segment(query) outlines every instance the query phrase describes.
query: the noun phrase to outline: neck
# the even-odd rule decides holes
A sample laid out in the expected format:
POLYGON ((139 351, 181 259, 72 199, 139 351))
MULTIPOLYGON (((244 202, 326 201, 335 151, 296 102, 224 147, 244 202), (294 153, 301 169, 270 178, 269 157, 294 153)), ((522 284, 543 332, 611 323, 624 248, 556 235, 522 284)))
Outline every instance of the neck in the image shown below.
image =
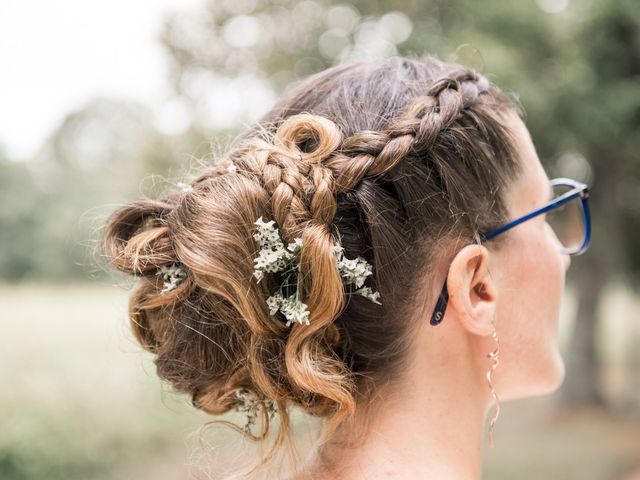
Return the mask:
MULTIPOLYGON (((369 420, 364 444, 348 449, 341 448, 336 452, 327 451, 327 457, 331 459, 330 478, 342 480, 371 479, 439 478, 444 479, 480 479, 482 471, 482 451, 485 418, 490 402, 489 390, 482 372, 477 367, 478 352, 473 353, 472 342, 462 341, 456 344, 454 338, 465 338, 459 335, 451 335, 455 329, 450 320, 449 325, 441 324, 438 331, 420 332, 416 353, 402 386, 390 393, 381 389, 382 405, 369 420)), ((316 479, 325 478, 321 475, 310 477, 316 479)))

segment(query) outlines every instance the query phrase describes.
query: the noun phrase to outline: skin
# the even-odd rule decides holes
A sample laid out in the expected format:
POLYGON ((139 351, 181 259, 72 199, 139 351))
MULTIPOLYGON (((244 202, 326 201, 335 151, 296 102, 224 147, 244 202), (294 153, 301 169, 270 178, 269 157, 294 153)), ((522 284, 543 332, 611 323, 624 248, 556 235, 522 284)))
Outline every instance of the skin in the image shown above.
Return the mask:
MULTIPOLYGON (((486 355, 496 349, 492 335, 494 318, 499 341, 499 364, 493 375, 493 384, 501 401, 547 394, 557 389, 564 381, 565 367, 560 354, 557 335, 560 305, 571 257, 560 252, 560 243, 544 216, 539 215, 502 234, 510 236, 499 249, 490 243, 458 247, 442 266, 440 279, 447 277, 450 298, 443 322, 435 328, 428 321, 434 301, 426 302, 402 387, 388 392, 381 386, 380 395, 386 405, 370 421, 365 443, 357 448, 332 452, 334 472, 304 477, 318 479, 480 479, 482 471, 482 447, 493 411, 493 399, 485 374, 493 363, 486 355)), ((526 126, 516 113, 511 113, 509 122, 518 139, 526 171, 507 193, 512 218, 520 217, 549 201, 549 179, 540 162, 526 126)), ((442 285, 438 280, 427 298, 436 298, 442 285)), ((499 443, 499 419, 494 434, 494 442, 499 443)))

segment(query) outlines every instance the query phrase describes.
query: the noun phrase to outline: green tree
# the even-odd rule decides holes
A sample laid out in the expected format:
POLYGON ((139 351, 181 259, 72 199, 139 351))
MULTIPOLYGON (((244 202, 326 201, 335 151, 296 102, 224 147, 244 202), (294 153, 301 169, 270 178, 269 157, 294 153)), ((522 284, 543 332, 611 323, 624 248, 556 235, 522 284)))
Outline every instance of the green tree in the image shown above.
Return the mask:
POLYGON ((20 162, 12 162, 3 151, 0 155, 0 273, 3 279, 10 281, 18 281, 28 276, 37 268, 35 258, 31 255, 36 241, 31 231, 36 227, 34 218, 30 213, 36 209, 43 195, 34 183, 27 165, 20 162))
POLYGON ((70 112, 46 140, 40 150, 30 161, 19 163, 0 158, 0 275, 5 281, 34 280, 62 281, 86 279, 88 275, 99 277, 105 274, 97 249, 98 233, 106 217, 116 206, 113 201, 125 202, 143 195, 152 196, 186 173, 182 160, 192 151, 197 155, 198 131, 189 131, 184 136, 170 138, 155 129, 153 114, 147 107, 121 100, 97 98, 76 111, 70 112))

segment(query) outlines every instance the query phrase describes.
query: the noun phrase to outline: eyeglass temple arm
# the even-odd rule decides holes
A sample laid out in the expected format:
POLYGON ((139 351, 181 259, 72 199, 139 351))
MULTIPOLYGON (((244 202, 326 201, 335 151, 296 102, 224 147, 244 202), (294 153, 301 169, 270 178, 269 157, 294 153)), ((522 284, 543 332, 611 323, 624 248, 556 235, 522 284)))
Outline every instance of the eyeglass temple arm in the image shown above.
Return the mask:
MULTIPOLYGON (((555 179, 551 182, 559 181, 563 181, 582 189, 579 194, 584 208, 585 216, 586 239, 582 247, 578 253, 585 251, 589 241, 591 225, 588 202, 589 194, 589 188, 584 184, 579 183, 569 179, 559 178, 561 179, 555 179)), ((441 323, 444 318, 444 314, 447 306, 449 296, 447 285, 448 273, 429 323, 434 326, 441 323)), ((489 233, 481 234, 479 239, 474 239, 473 243, 480 244, 488 239, 505 230, 514 226, 532 216, 543 212, 549 209, 553 203, 545 207, 515 221, 502 228, 489 233)))
MULTIPOLYGON (((430 320, 430 324, 435 326, 441 323, 444 318, 444 314, 446 309, 449 297, 448 288, 447 289, 448 272, 446 277, 435 307, 430 320)), ((488 239, 487 234, 481 233, 477 239, 476 237, 473 241, 474 244, 481 244, 488 239)))
MULTIPOLYGON (((589 204, 587 200, 589 197, 589 188, 586 184, 567 178, 556 178, 550 181, 551 185, 560 184, 567 184, 572 186, 579 192, 573 192, 564 198, 557 199, 551 202, 547 205, 498 229, 488 233, 481 233, 479 239, 474 239, 473 243, 480 244, 532 217, 550 210, 559 203, 563 203, 570 200, 577 193, 580 197, 585 213, 585 241, 578 253, 584 252, 588 244, 591 231, 591 221, 589 211, 589 204)), ((447 281, 449 277, 449 271, 446 276, 436 306, 431 315, 431 325, 439 325, 444 318, 444 312, 447 308, 447 304, 449 300, 449 291, 447 288, 447 281)))
POLYGON ((449 296, 447 286, 447 280, 446 278, 437 302, 436 306, 433 312, 431 317, 430 324, 435 326, 441 323, 444 317, 444 313, 447 305, 449 296))

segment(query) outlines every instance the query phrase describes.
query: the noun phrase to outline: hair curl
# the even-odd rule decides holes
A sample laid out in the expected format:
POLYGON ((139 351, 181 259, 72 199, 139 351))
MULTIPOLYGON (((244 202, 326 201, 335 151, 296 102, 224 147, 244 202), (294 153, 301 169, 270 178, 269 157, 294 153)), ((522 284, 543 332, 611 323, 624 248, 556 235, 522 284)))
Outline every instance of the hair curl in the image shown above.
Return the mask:
MULTIPOLYGON (((236 406, 235 390, 245 388, 275 402, 281 419, 278 438, 264 464, 280 445, 291 439, 287 406, 294 405, 326 421, 320 445, 364 408, 371 408, 377 387, 402 380, 402 370, 417 322, 413 321, 421 291, 432 282, 436 264, 454 238, 472 239, 478 232, 494 228, 507 219, 506 189, 521 171, 514 139, 507 126, 505 113, 519 105, 482 75, 470 69, 429 56, 418 58, 394 57, 378 63, 355 63, 336 66, 308 78, 291 90, 254 126, 237 139, 225 156, 194 178, 189 191, 169 192, 160 200, 142 200, 120 207, 108 219, 101 246, 110 264, 141 279, 128 303, 131 326, 142 347, 154 353, 158 376, 192 397, 195 406, 217 416, 236 406), (269 316, 265 301, 275 286, 268 276, 258 284, 252 277, 257 246, 252 236, 256 218, 274 218, 286 243, 297 237, 304 239, 300 257, 303 298, 310 312, 310 325, 286 327, 269 316), (347 257, 363 256, 373 266, 372 289, 380 291, 382 306, 357 296, 346 298, 331 248, 339 241, 347 257), (188 276, 175 290, 162 294, 157 269, 177 261, 188 267, 188 276)), ((264 427, 257 439, 265 438, 270 428, 265 408, 264 427)))

